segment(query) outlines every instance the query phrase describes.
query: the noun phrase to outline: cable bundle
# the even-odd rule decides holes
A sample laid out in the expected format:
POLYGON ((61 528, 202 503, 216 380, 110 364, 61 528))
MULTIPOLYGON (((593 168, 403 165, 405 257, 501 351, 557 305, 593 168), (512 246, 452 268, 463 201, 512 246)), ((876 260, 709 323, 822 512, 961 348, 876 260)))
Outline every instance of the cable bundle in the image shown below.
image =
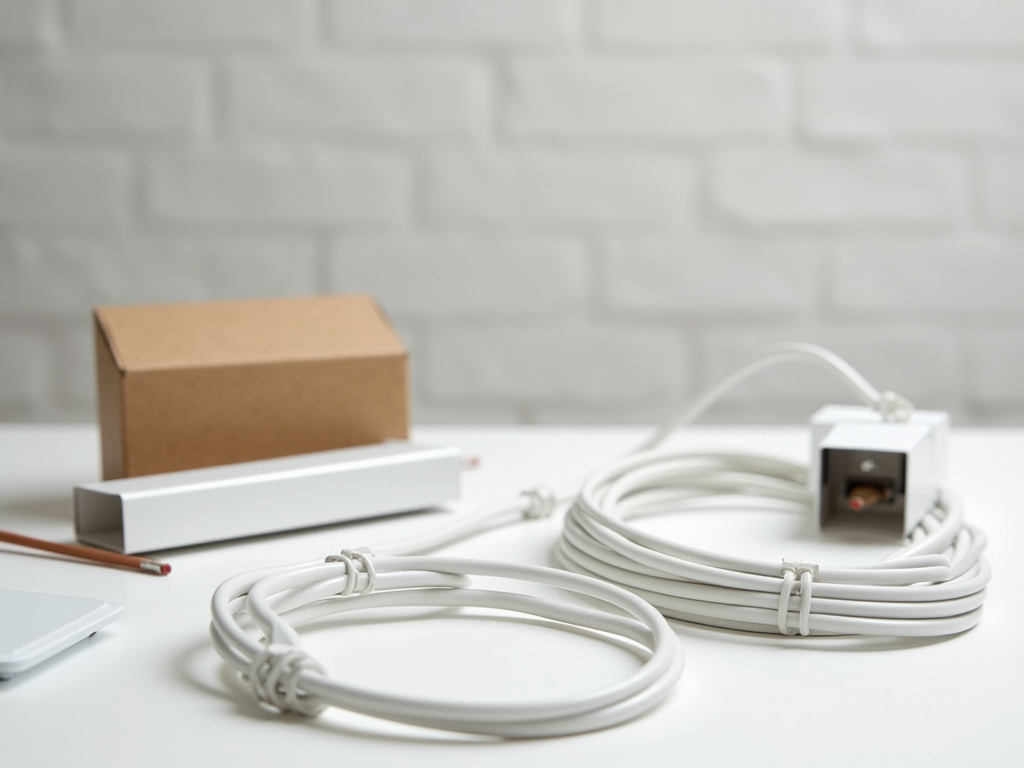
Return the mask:
POLYGON ((954 493, 945 488, 938 504, 915 531, 909 543, 886 560, 870 567, 837 568, 801 562, 752 560, 697 549, 647 533, 628 522, 631 517, 686 509, 736 495, 805 506, 811 512, 804 466, 775 458, 735 453, 700 454, 649 450, 631 455, 596 472, 585 483, 568 515, 556 553, 562 566, 623 586, 658 608, 667 617, 725 628, 787 634, 849 634, 917 637, 954 634, 976 625, 991 570, 981 556, 986 537, 964 522, 962 505, 954 493))
POLYGON ((223 583, 213 595, 211 633, 217 653, 248 679, 255 697, 272 708, 314 716, 329 705, 406 724, 465 733, 511 738, 565 735, 608 727, 632 719, 658 704, 672 689, 681 674, 684 660, 675 635, 659 613, 629 592, 603 582, 551 568, 438 557, 400 557, 346 551, 323 562, 266 570, 237 576, 223 583), (313 619, 354 610, 407 607, 476 607, 508 611, 581 628, 625 641, 644 661, 626 680, 591 691, 532 704, 497 704, 433 700, 380 693, 330 678, 321 664, 304 652, 295 626, 313 619), (584 595, 597 607, 587 607, 579 602, 475 587, 471 575, 553 586, 577 596, 584 595))
POLYGON ((693 454, 667 451, 658 447, 678 428, 694 421, 730 389, 757 372, 781 362, 810 362, 831 372, 886 421, 907 422, 914 406, 896 393, 878 390, 844 360, 813 344, 789 343, 767 348, 756 359, 704 393, 689 410, 657 431, 636 453, 608 465, 586 480, 567 516, 556 554, 562 566, 624 586, 653 604, 668 617, 725 628, 788 634, 851 634, 919 637, 954 634, 977 624, 991 570, 982 555, 986 540, 982 533, 965 523, 963 506, 954 492, 944 488, 935 506, 912 533, 908 544, 880 563, 868 567, 839 568, 789 561, 764 562, 704 551, 648 534, 627 522, 631 516, 674 511, 730 496, 742 496, 745 504, 761 499, 800 505, 810 514, 811 498, 807 487, 805 466, 776 458, 738 453, 693 454))

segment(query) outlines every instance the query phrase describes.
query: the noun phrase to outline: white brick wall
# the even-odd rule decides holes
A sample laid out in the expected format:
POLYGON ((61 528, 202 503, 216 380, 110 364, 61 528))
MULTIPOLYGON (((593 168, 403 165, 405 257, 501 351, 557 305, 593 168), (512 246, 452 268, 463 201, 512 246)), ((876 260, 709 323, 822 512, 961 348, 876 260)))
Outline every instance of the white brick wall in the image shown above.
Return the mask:
POLYGON ((1009 241, 984 241, 947 239, 928 242, 903 243, 869 242, 843 244, 835 247, 827 288, 830 303, 837 313, 850 317, 869 314, 885 321, 908 316, 938 321, 957 318, 976 318, 999 321, 1024 318, 1024 304, 1021 300, 1020 283, 1006 278, 1019 268, 1021 257, 1020 246, 1009 241))
POLYGON ((128 237, 119 238, 78 236, 57 238, 19 238, 0 243, 0 261, 5 279, 0 284, 0 316, 36 315, 53 318, 60 316, 81 326, 93 305, 124 302, 127 295, 135 302, 198 301, 220 298, 242 298, 254 294, 304 295, 317 290, 317 256, 314 247, 300 240, 277 237, 198 237, 167 239, 128 237))
POLYGON ((513 62, 507 118, 511 131, 518 136, 583 138, 594 137, 676 140, 696 138, 721 139, 783 135, 790 111, 788 81, 780 65, 764 61, 709 61, 680 63, 664 57, 603 56, 562 60, 524 60, 513 62))
POLYGON ((608 404, 613 407, 645 402, 651 398, 670 399, 685 376, 680 345, 672 331, 651 326, 568 323, 519 323, 515 327, 451 326, 439 328, 432 338, 422 372, 429 394, 472 402, 501 397, 527 408, 538 402, 571 404, 577 402, 608 404))
POLYGON ((595 4, 596 25, 600 39, 621 43, 644 45, 682 45, 706 48, 760 46, 786 46, 820 48, 839 41, 844 13, 842 0, 720 0, 710 3, 705 0, 598 0, 595 4))
MULTIPOLYGON (((901 390, 924 407, 952 409, 958 423, 1024 423, 1024 3, 1015 0, 0 0, 0 420, 92 419, 93 397, 88 308, 97 304, 365 291, 378 295, 412 348, 415 414, 422 420, 615 422, 658 419, 763 344, 794 338, 821 342, 846 356, 880 386, 901 390)), ((717 420, 800 421, 824 399, 849 399, 840 385, 814 370, 788 370, 748 383, 712 414, 717 420)))
POLYGON ((16 327, 0 330, 0 360, 4 361, 0 369, 0 416, 7 418, 43 417, 47 407, 53 405, 52 389, 55 383, 55 368, 53 364, 53 353, 49 347, 52 343, 42 332, 21 330, 16 327))
POLYGON ((866 227, 947 227, 958 220, 966 207, 966 173, 960 160, 937 153, 926 155, 880 155, 821 153, 768 152, 742 150, 724 153, 712 162, 712 201, 727 219, 740 225, 769 228, 866 227))
POLYGON ((250 149, 206 150, 155 157, 146 164, 143 200, 153 218, 167 223, 221 225, 260 228, 277 225, 308 227, 365 223, 394 224, 406 219, 410 206, 410 172, 404 159, 390 154, 280 149, 250 149))
POLYGON ((0 50, 38 46, 49 40, 51 32, 55 25, 54 9, 51 0, 5 0, 0 6, 0 50))
POLYGON ((698 318, 810 317, 814 311, 818 266, 817 249, 809 245, 780 243, 766 245, 755 239, 737 242, 684 239, 633 239, 610 240, 604 251, 603 295, 608 311, 625 316, 648 316, 655 315, 698 318), (744 275, 744 280, 734 280, 735 275, 744 275))
POLYGON ((865 0, 862 23, 867 41, 878 47, 899 50, 910 48, 950 48, 956 46, 980 46, 992 51, 1005 47, 1019 47, 1024 41, 1024 7, 1016 0, 865 0))
POLYGON ((498 315, 513 318, 559 317, 577 313, 586 305, 591 266, 587 251, 580 243, 554 238, 496 238, 456 236, 410 236, 402 237, 345 237, 332 247, 328 287, 332 292, 366 292, 376 296, 391 313, 418 320, 470 320, 498 315))
POLYGON ((577 227, 610 230, 625 228, 670 229, 687 220, 692 209, 693 173, 691 163, 665 152, 605 151, 565 149, 469 153, 455 151, 433 154, 425 171, 425 202, 427 221, 449 227, 487 225, 511 228, 577 227))
POLYGON ((225 47, 273 47, 304 44, 313 39, 319 20, 316 15, 316 0, 67 0, 68 35, 74 43, 97 48, 127 47, 155 51, 164 48, 191 48, 206 47, 220 52, 225 47))
POLYGON ((1015 227, 1019 230, 1024 224, 1024 153, 1020 154, 996 153, 985 159, 982 168, 982 203, 986 220, 997 227, 1015 227))
POLYGON ((0 225, 14 230, 20 227, 44 231, 72 226, 116 227, 126 219, 130 201, 130 171, 127 159, 112 152, 97 152, 92 150, 46 149, 37 146, 24 148, 0 147, 0 225))
POLYGON ((236 63, 227 73, 227 127, 233 136, 245 137, 406 138, 471 137, 483 127, 487 102, 488 73, 478 62, 412 57, 334 57, 288 62, 262 59, 236 63))
POLYGON ((1012 141, 1019 136, 1024 122, 1024 66, 1019 64, 940 62, 930 59, 915 59, 911 61, 855 62, 829 63, 809 69, 806 88, 808 131, 812 136, 831 139, 959 139, 979 141, 1012 141))
POLYGON ((154 138, 197 135, 208 122, 209 81, 203 65, 157 60, 136 55, 129 57, 66 56, 62 59, 15 61, 5 64, 0 72, 0 101, 3 105, 1 117, 6 133, 15 138, 54 136, 83 139, 94 137, 115 141, 140 137, 154 138))
POLYGON ((470 46, 478 48, 537 47, 552 46, 571 41, 576 31, 576 2, 572 0, 334 0, 328 7, 330 27, 336 39, 348 43, 366 44, 370 43, 403 46, 470 46))

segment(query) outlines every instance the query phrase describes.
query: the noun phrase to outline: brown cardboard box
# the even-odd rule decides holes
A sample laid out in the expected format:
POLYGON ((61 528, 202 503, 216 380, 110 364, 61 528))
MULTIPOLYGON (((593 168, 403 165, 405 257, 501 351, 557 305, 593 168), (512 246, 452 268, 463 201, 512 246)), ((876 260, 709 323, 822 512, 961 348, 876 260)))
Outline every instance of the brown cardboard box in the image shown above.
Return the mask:
POLYGON ((405 348, 376 303, 369 296, 351 295, 244 301, 103 307, 94 309, 99 408, 104 480, 340 448, 408 436, 408 362, 405 348))

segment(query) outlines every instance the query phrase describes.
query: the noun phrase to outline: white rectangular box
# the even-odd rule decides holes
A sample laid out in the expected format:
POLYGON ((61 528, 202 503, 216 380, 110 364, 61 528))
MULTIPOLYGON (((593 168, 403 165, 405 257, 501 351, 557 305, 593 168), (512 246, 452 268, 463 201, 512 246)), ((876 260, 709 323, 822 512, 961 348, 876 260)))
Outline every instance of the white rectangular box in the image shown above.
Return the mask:
POLYGON ((250 462, 85 484, 74 489, 76 537, 84 543, 126 553, 146 552, 261 534, 317 526, 394 513, 428 508, 460 497, 460 456, 457 448, 420 446, 403 441, 390 441, 378 444, 250 462))

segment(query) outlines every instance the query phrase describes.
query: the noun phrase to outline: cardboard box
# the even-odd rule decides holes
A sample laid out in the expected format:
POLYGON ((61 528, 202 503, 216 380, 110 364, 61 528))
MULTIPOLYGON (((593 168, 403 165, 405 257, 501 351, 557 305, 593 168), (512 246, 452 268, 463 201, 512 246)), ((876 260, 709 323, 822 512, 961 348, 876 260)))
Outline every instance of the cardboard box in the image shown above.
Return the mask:
POLYGON ((408 355, 402 343, 376 303, 369 296, 351 295, 244 301, 103 307, 94 309, 99 411, 104 479, 130 477, 348 447, 408 436, 408 355))

